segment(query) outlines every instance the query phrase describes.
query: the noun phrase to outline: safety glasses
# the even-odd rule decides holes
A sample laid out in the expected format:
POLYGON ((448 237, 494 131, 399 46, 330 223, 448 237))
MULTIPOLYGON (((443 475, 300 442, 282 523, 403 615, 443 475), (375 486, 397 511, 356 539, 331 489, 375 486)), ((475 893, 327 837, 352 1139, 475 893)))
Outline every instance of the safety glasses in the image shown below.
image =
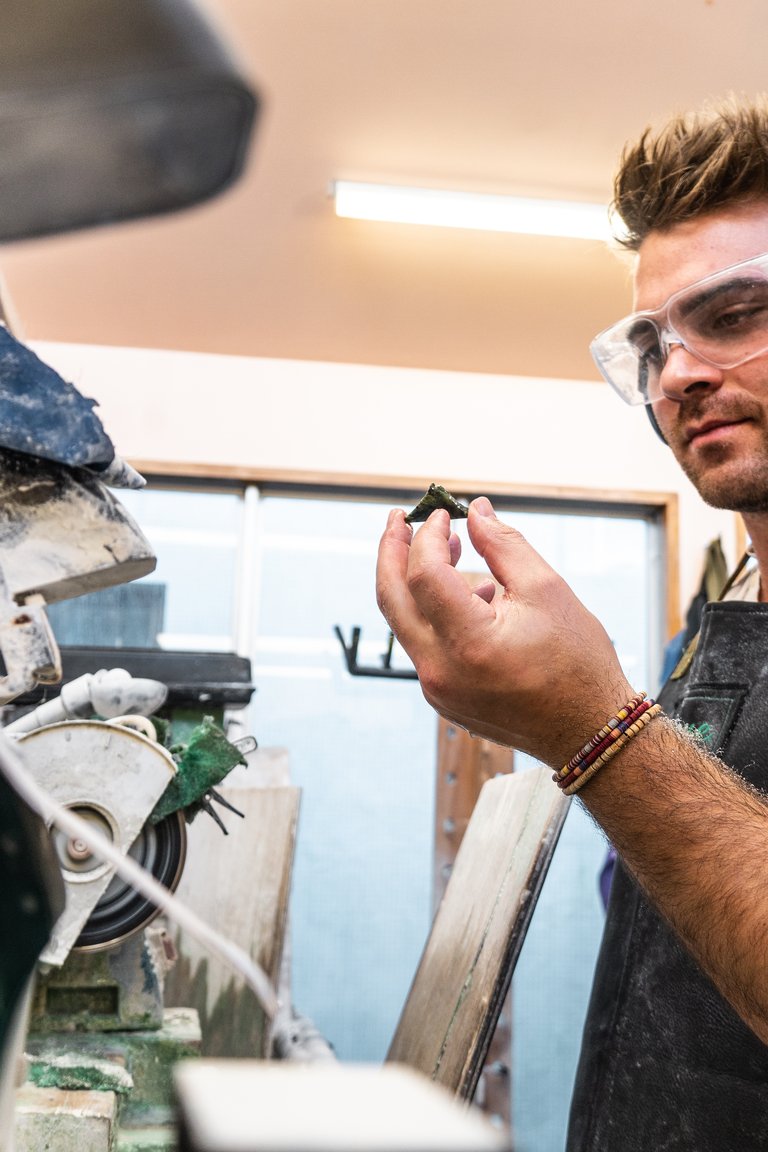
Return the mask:
POLYGON ((661 377, 670 349, 679 344, 701 361, 722 369, 733 368, 768 351, 768 257, 766 253, 716 272, 673 294, 661 308, 633 313, 601 333, 591 342, 590 351, 601 374, 626 402, 632 405, 652 403, 662 395, 661 377))

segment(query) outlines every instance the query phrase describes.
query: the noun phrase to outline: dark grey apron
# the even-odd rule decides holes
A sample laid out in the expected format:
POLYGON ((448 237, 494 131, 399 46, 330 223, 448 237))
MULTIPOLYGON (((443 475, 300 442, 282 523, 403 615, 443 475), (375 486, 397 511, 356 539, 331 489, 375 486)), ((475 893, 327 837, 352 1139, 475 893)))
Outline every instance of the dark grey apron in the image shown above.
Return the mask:
MULTIPOLYGON (((615 873, 602 945, 597 965, 574 1090, 567 1147, 569 1152, 749 1152, 768 1148, 768 1051, 718 993, 620 865, 615 873)), ((768 604, 731 601, 709 604, 704 610, 698 646, 690 668, 681 678, 669 680, 659 698, 666 713, 695 728, 709 748, 758 787, 768 792, 768 604)), ((764 858, 754 860, 768 882, 768 837, 764 858)), ((620 756, 609 771, 621 772, 620 756)))

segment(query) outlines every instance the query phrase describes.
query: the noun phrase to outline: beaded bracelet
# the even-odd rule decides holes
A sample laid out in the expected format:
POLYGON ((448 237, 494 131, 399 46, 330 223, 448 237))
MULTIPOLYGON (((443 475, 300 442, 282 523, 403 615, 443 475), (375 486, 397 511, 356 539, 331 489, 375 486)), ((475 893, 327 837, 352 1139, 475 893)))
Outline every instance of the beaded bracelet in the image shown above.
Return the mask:
POLYGON ((631 709, 632 701, 614 717, 559 772, 557 779, 558 784, 563 787, 570 783, 580 775, 626 732, 639 718, 653 706, 654 702, 641 698, 635 707, 631 709))
POLYGON ((621 750, 624 745, 656 716, 661 712, 661 705, 653 704, 641 717, 596 760, 580 775, 562 789, 567 796, 576 792, 586 784, 599 769, 621 750))
POLYGON ((602 740, 606 737, 621 723, 629 717, 646 698, 646 692, 641 692, 636 695, 605 724, 571 759, 558 774, 562 778, 579 765, 602 740))
POLYGON ((645 693, 640 693, 631 700, 596 733, 562 769, 553 775, 553 779, 566 795, 571 795, 581 788, 611 759, 661 711, 661 707, 652 700, 648 700, 645 693))

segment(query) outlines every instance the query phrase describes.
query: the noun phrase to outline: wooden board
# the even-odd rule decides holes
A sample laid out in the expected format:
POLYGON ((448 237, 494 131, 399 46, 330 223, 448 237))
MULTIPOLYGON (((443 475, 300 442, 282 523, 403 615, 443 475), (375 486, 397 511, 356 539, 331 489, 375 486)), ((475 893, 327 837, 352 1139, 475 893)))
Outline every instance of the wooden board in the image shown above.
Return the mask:
MULTIPOLYGON (((438 749, 435 806, 435 829, 433 910, 439 906, 454 867, 457 854, 483 786, 488 780, 515 771, 515 751, 478 737, 438 717, 438 749)), ((474 1102, 497 1124, 510 1128, 512 1116, 512 997, 508 994, 501 1009, 474 1095, 474 1102)), ((469 574, 474 585, 486 576, 469 574)))
POLYGON ((439 716, 438 721, 437 768, 435 799, 435 833, 433 899, 433 908, 437 910, 453 869, 457 853, 484 784, 491 779, 514 771, 515 754, 513 750, 473 736, 439 716))
MULTIPOLYGON (((288 778, 288 754, 282 749, 260 749, 249 757, 249 768, 236 768, 216 790, 245 814, 245 820, 222 808, 218 810, 230 834, 225 837, 213 821, 202 812, 190 826, 187 860, 178 892, 180 898, 231 940, 245 949, 264 969, 277 988, 287 924, 289 894, 299 808, 299 790, 284 783, 288 778)), ((267 1056, 270 1043, 270 1029, 255 998, 223 964, 210 956, 200 945, 177 932, 176 941, 179 959, 166 978, 165 1004, 197 1008, 200 1016, 203 1054, 211 1056, 267 1056)))
POLYGON ((549 769, 539 768, 490 780, 484 785, 465 834, 386 1059, 414 1067, 464 1099, 472 1099, 497 1020, 570 802, 554 786, 549 769))

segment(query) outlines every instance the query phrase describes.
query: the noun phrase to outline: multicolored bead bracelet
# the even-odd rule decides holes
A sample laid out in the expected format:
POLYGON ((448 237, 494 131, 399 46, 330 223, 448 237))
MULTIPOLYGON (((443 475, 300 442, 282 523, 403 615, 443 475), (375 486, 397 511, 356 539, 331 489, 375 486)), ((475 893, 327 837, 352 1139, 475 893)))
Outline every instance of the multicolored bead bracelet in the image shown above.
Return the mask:
POLYGON ((557 776, 560 784, 570 783, 574 777, 579 775, 596 760, 652 706, 654 702, 646 700, 643 696, 634 699, 614 717, 562 768, 557 776))
POLYGON ((571 795, 582 787, 635 735, 661 711, 661 707, 652 700, 647 699, 645 693, 639 693, 612 717, 607 722, 552 778, 566 795, 571 795))

